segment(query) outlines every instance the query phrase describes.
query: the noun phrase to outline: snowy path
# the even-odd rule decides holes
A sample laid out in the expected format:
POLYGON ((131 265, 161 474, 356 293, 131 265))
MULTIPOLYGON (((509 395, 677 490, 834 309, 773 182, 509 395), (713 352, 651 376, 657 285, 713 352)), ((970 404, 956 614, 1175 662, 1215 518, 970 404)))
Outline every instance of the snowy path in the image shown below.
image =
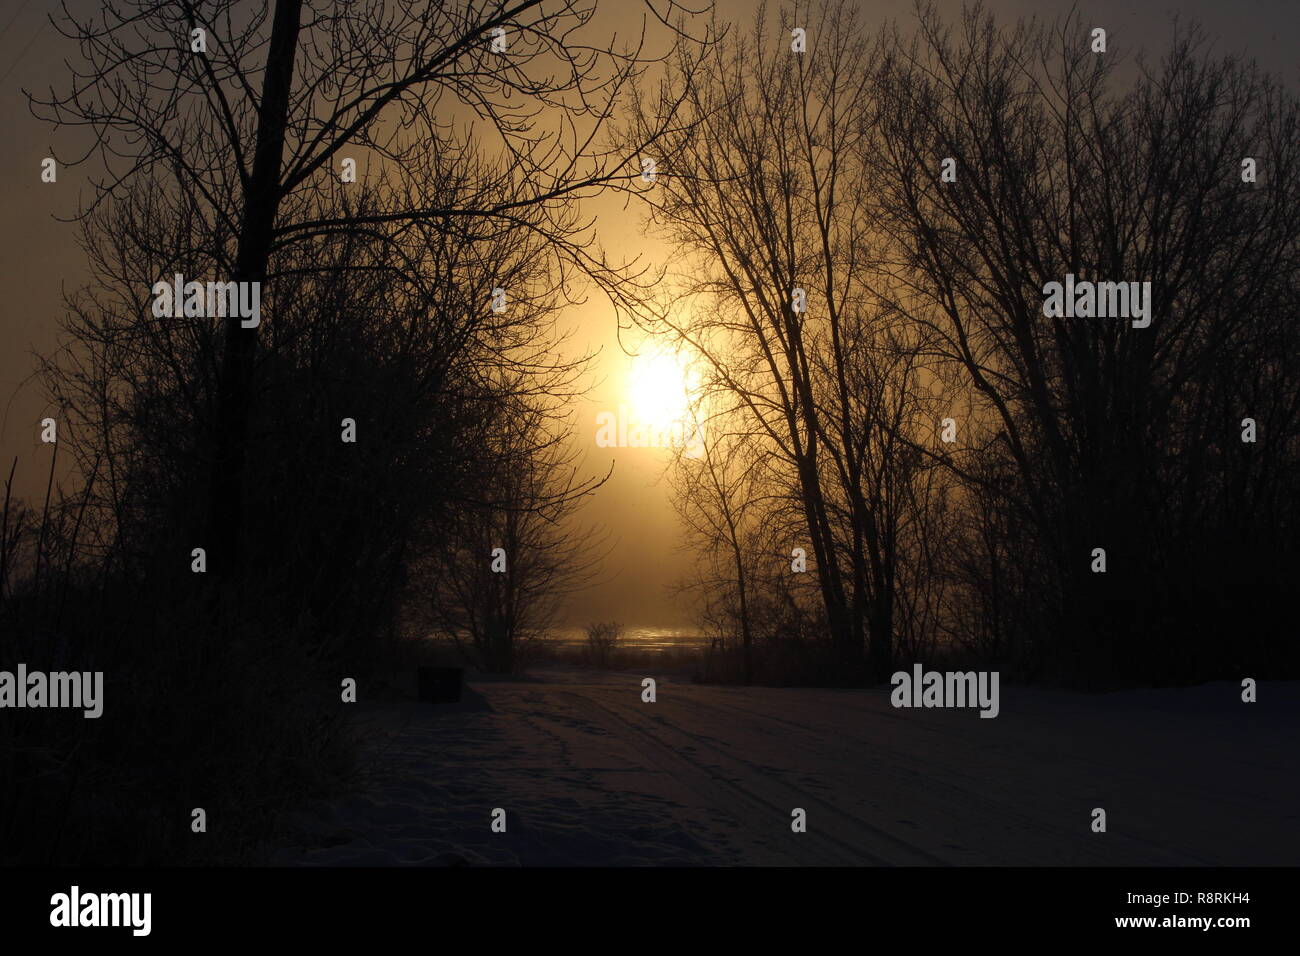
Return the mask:
POLYGON ((1242 705, 1232 684, 1097 696, 1003 689, 1001 717, 979 720, 976 710, 894 710, 884 691, 706 687, 660 679, 656 704, 641 703, 640 675, 550 670, 534 680, 473 682, 463 704, 442 709, 412 702, 368 707, 366 771, 355 794, 305 812, 296 822, 297 836, 274 863, 378 865, 458 862, 537 865, 631 864, 910 865, 957 864, 1300 864, 1300 686, 1263 684, 1260 704, 1242 705), (492 834, 488 822, 494 807, 506 809, 507 832, 492 834), (1093 807, 1107 809, 1108 833, 1089 831, 1093 807), (807 810, 807 833, 791 832, 791 809, 807 810))

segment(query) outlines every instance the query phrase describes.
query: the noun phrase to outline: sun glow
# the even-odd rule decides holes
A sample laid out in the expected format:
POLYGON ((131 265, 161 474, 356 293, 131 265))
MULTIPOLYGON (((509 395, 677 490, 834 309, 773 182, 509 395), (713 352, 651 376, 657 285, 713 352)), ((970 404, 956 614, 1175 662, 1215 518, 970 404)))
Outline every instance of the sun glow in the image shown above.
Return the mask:
POLYGON ((688 417, 691 397, 697 378, 685 354, 648 343, 631 361, 627 389, 630 411, 635 421, 643 425, 661 429, 684 423, 688 417))

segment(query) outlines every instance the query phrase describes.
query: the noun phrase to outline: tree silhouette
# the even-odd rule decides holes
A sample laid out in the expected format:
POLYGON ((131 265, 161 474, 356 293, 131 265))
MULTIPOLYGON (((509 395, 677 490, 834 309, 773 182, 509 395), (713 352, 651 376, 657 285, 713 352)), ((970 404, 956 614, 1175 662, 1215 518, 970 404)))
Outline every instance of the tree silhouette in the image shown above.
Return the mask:
MULTIPOLYGON (((623 186, 636 175, 627 165, 653 138, 622 154, 600 145, 609 117, 629 85, 655 58, 646 51, 645 31, 627 48, 603 48, 586 40, 595 2, 423 4, 408 0, 372 0, 341 6, 278 0, 271 11, 246 11, 237 3, 143 2, 106 6, 98 18, 80 21, 67 12, 57 27, 79 45, 82 62, 67 93, 31 98, 35 113, 61 126, 88 126, 95 136, 93 153, 107 171, 85 213, 133 188, 161 188, 185 197, 187 206, 220 232, 220 247, 212 250, 221 274, 235 281, 265 281, 282 251, 340 231, 362 231, 380 224, 434 223, 456 235, 471 236, 515 226, 544 235, 563 289, 563 274, 574 268, 610 287, 629 280, 629 273, 609 267, 596 251, 573 202, 597 189, 623 186), (348 150, 366 154, 411 180, 444 174, 452 167, 471 177, 452 205, 424 204, 343 215, 313 207, 310 196, 335 175, 348 150), (204 46, 198 53, 194 31, 202 31, 204 46)), ((240 574, 249 425, 260 330, 226 319, 210 419, 203 422, 211 474, 207 496, 207 533, 216 574, 240 574)), ((659 7, 648 4, 643 22, 667 23, 679 8, 669 0, 659 7)), ((691 42, 681 26, 671 26, 671 46, 691 42)), ((673 123, 670 109, 661 117, 660 130, 673 123)))

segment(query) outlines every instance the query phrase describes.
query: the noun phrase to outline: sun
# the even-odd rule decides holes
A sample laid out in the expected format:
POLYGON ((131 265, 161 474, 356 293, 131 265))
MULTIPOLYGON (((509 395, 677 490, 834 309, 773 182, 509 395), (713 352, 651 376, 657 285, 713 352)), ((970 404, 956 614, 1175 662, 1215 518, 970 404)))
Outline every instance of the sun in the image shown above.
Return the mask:
POLYGON ((686 421, 696 377, 687 358, 683 353, 648 343, 632 360, 628 375, 627 394, 631 416, 640 424, 660 429, 668 428, 686 421))

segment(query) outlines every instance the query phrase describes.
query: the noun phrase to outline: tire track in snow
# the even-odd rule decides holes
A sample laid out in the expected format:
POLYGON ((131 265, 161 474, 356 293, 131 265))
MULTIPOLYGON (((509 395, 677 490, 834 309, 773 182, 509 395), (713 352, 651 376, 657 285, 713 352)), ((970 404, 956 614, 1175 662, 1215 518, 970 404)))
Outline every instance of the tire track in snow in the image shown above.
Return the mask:
MULTIPOLYGON (((832 857, 847 865, 922 865, 944 865, 946 861, 881 829, 864 822, 817 797, 774 778, 752 764, 675 725, 655 721, 655 727, 677 733, 709 748, 730 763, 742 765, 745 775, 761 777, 768 788, 783 791, 786 796, 785 805, 776 804, 750 788, 719 777, 716 770, 688 756, 645 728, 635 723, 590 694, 565 689, 565 693, 608 715, 647 747, 645 754, 667 772, 676 774, 689 787, 706 796, 720 809, 751 828, 753 823, 725 809, 727 797, 763 816, 771 815, 773 822, 789 819, 791 807, 814 805, 855 833, 858 839, 851 844, 837 839, 820 828, 812 827, 797 836, 799 844, 817 843, 832 857)), ((809 862, 825 864, 826 855, 818 854, 809 862)), ((808 856, 809 846, 799 854, 808 856)))
MULTIPOLYGON (((975 749, 992 748, 1024 758, 1047 762, 1060 757, 1060 748, 1045 746, 1037 737, 1024 733, 1017 727, 1015 739, 990 743, 988 738, 930 718, 925 710, 910 709, 902 713, 892 707, 873 707, 869 698, 845 695, 843 710, 851 709, 865 720, 875 717, 904 722, 911 728, 965 744, 975 749)), ((1077 767, 1085 767, 1111 778, 1123 777, 1140 785, 1151 779, 1133 762, 1120 763, 1113 759, 1102 759, 1074 749, 1070 751, 1070 762, 1077 767)), ((1194 777, 1197 789, 1221 802, 1238 805, 1248 813, 1252 806, 1248 797, 1235 787, 1219 785, 1218 778, 1194 777)), ((815 728, 783 718, 771 718, 784 721, 796 727, 825 734, 825 728, 815 728)), ((1084 720, 1093 719, 1085 708, 1069 715, 1084 720)), ((1248 766, 1263 770, 1273 770, 1275 765, 1247 762, 1248 766)), ((1112 719, 1114 715, 1103 714, 1101 719, 1112 719)))
MULTIPOLYGON (((979 819, 999 818, 1013 824, 1016 829, 1033 831, 1094 860, 1101 865, 1115 865, 1113 842, 1122 841, 1155 851, 1167 859, 1158 862, 1168 865, 1214 865, 1212 861, 1193 853, 1129 833, 1113 834, 1109 845, 1090 846, 1078 839, 1078 835, 1062 825, 1027 816, 1023 811, 973 790, 927 775, 928 796, 940 790, 950 795, 950 805, 965 809, 974 806, 981 806, 992 816, 979 819)), ((829 730, 765 713, 684 694, 674 699, 706 710, 713 709, 769 721, 820 738, 825 737, 829 730)), ((850 741, 889 756, 900 766, 915 763, 917 754, 868 738, 850 741)), ((961 732, 951 733, 927 721, 922 729, 963 744, 989 743, 961 732)), ((904 719, 900 715, 868 709, 853 708, 867 716, 885 716, 895 719, 904 719)), ((1140 777, 1131 770, 1121 769, 1118 775, 1142 782, 1140 777)), ((1075 763, 1101 767, 1095 760, 1080 756, 1075 763)), ((1114 777, 1116 767, 1104 767, 1114 777)), ((1151 863, 1149 856, 1141 856, 1141 862, 1151 863)))

